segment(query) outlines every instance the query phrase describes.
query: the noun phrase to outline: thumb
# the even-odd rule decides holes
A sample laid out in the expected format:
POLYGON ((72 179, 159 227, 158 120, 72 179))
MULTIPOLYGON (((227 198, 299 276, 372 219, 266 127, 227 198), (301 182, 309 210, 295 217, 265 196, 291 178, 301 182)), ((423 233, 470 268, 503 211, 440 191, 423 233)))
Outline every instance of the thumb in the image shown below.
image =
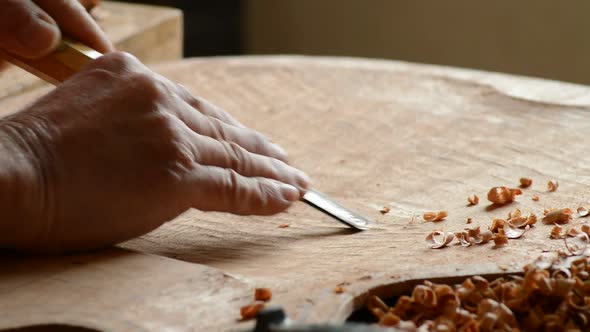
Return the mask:
POLYGON ((60 31, 55 21, 45 12, 30 0, 4 0, 3 7, 0 11, 0 48, 11 53, 28 58, 35 58, 40 57, 52 51, 57 45, 61 37, 60 31))

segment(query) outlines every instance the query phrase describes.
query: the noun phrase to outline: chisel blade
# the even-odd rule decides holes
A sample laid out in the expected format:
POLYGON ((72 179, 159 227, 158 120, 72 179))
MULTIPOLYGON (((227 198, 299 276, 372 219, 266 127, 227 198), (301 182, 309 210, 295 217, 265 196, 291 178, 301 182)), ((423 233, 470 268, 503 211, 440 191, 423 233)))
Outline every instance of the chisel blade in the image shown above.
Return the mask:
POLYGON ((302 201, 323 212, 352 228, 361 231, 366 230, 370 227, 371 221, 344 207, 325 195, 315 190, 309 189, 303 197, 302 201))

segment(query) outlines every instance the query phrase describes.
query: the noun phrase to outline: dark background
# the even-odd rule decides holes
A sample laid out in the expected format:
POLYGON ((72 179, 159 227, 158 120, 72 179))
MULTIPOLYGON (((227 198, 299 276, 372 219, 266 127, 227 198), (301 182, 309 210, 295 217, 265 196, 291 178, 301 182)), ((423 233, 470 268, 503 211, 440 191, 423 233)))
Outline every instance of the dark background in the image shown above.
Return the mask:
POLYGON ((242 54, 240 30, 241 24, 241 1, 237 0, 217 0, 213 1, 191 0, 136 0, 126 1, 116 0, 122 2, 139 3, 175 7, 184 11, 184 53, 185 57, 197 56, 230 55, 242 54))
POLYGON ((223 55, 274 54, 292 54, 378 58, 470 68, 566 81, 590 85, 590 40, 587 35, 590 30, 590 0, 557 1, 553 0, 499 0, 489 1, 455 0, 435 1, 423 0, 131 0, 130 2, 176 7, 184 11, 184 57, 223 55))

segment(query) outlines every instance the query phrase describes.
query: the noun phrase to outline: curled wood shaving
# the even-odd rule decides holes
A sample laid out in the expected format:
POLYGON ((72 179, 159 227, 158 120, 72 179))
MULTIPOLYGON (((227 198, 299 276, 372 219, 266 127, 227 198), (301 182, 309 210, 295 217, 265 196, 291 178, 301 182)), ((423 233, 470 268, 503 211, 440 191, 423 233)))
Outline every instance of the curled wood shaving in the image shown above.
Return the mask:
POLYGON ((490 241, 493 237, 493 233, 488 230, 481 232, 479 226, 471 229, 465 229, 464 231, 455 233, 455 236, 463 247, 468 247, 477 244, 484 244, 490 241))
POLYGON ((478 238, 475 239, 475 243, 478 244, 483 244, 488 242, 493 239, 493 234, 491 231, 487 230, 485 231, 484 231, 479 234, 478 238))
POLYGON ((548 191, 553 192, 557 190, 559 185, 557 180, 550 180, 549 182, 548 180, 547 189, 548 191))
POLYGON ((571 228, 567 230, 565 234, 566 237, 574 237, 580 234, 581 232, 574 228, 571 228))
POLYGON ((581 231, 589 235, 590 237, 590 227, 589 225, 585 225, 585 224, 581 226, 581 231))
POLYGON ((508 216, 508 220, 509 220, 523 216, 522 215, 522 213, 520 209, 516 208, 515 209, 509 212, 508 216))
POLYGON ((264 308, 265 307, 265 303, 261 302, 257 302, 243 307, 241 307, 240 312, 242 320, 248 320, 253 319, 257 316, 258 312, 264 308))
POLYGON ((506 237, 509 239, 514 239, 519 238, 522 236, 529 230, 530 226, 527 225, 525 228, 518 228, 509 223, 508 223, 503 227, 506 237))
POLYGON ((508 238, 504 233, 503 235, 503 230, 501 235, 501 233, 494 234, 493 239, 495 246, 502 246, 508 244, 508 238))
POLYGON ((520 178, 519 180, 521 189, 522 188, 527 188, 531 186, 532 184, 532 179, 528 178, 520 178))
POLYGON ((345 292, 346 292, 346 288, 342 286, 336 286, 333 291, 335 291, 333 292, 337 294, 341 294, 345 292))
POLYGON ((470 217, 468 218, 467 218, 466 222, 467 224, 471 224, 473 221, 474 220, 470 217))
POLYGON ((373 295, 368 298, 367 303, 367 307, 376 317, 380 318, 386 313, 390 310, 389 306, 378 297, 374 295, 373 295))
POLYGON ((479 202, 479 198, 478 196, 474 194, 473 196, 469 196, 468 195, 467 200, 469 204, 470 205, 477 205, 479 202))
POLYGON ((286 224, 281 224, 277 227, 280 228, 286 228, 290 227, 290 224, 288 224, 284 223, 286 224))
POLYGON ((580 217, 585 217, 589 215, 590 215, 590 210, 582 206, 581 206, 577 208, 577 212, 580 217))
POLYGON ((386 206, 383 207, 378 211, 382 214, 386 214, 390 212, 391 211, 390 207, 386 206))
POLYGON ((534 201, 539 201, 540 199, 541 198, 537 195, 534 195, 530 198, 534 201))
POLYGON ((455 234, 455 236, 459 241, 462 247, 468 247, 474 244, 475 243, 471 238, 466 231, 462 232, 459 232, 455 234))
POLYGON ((505 220, 501 219, 494 219, 493 218, 492 223, 489 228, 490 231, 494 233, 496 233, 500 230, 499 229, 503 228, 506 222, 505 220))
POLYGON ((517 195, 521 195, 522 191, 519 188, 513 189, 505 187, 494 187, 489 190, 487 196, 488 200, 492 203, 502 205, 512 203, 517 195))
POLYGON ((563 208, 565 209, 553 210, 551 211, 546 213, 544 219, 543 217, 543 222, 547 224, 555 224, 553 223, 563 224, 568 223, 572 218, 573 211, 572 210, 568 208, 563 208))
POLYGON ((254 297, 256 301, 261 301, 266 302, 271 300, 272 296, 272 291, 268 288, 256 288, 255 291, 255 295, 254 297))
POLYGON ((588 245, 590 241, 589 235, 585 233, 581 233, 576 236, 572 238, 564 238, 565 245, 570 254, 575 256, 584 254, 588 245))
POLYGON ((398 325, 400 324, 401 320, 398 316, 393 313, 389 312, 387 312, 387 313, 380 317, 379 319, 379 323, 377 323, 381 326, 392 327, 399 327, 398 325))
POLYGON ((529 215, 525 217, 523 216, 519 216, 515 218, 510 219, 507 221, 511 226, 519 228, 523 228, 527 226, 533 226, 537 221, 537 216, 532 213, 529 214, 529 215))
POLYGON ((552 229, 550 235, 548 236, 552 239, 559 239, 565 237, 561 235, 562 227, 558 225, 555 225, 552 229))
POLYGON ((543 258, 545 268, 541 268, 537 265, 529 265, 524 268, 524 277, 501 277, 491 281, 477 276, 465 279, 462 283, 454 285, 438 284, 427 281, 415 287, 410 295, 401 295, 394 306, 370 304, 377 301, 370 299, 367 306, 379 321, 379 325, 395 327, 401 330, 416 331, 587 331, 590 323, 590 258, 584 257, 571 262, 571 267, 560 266, 553 268, 553 264, 559 264, 560 258, 553 253, 543 258))
POLYGON ((446 211, 439 211, 437 212, 425 212, 423 215, 423 219, 428 222, 436 222, 444 220, 448 215, 446 211))
POLYGON ((454 238, 454 234, 451 232, 446 233, 442 231, 438 230, 432 232, 427 236, 425 240, 430 244, 432 249, 439 249, 444 247, 451 243, 454 238))

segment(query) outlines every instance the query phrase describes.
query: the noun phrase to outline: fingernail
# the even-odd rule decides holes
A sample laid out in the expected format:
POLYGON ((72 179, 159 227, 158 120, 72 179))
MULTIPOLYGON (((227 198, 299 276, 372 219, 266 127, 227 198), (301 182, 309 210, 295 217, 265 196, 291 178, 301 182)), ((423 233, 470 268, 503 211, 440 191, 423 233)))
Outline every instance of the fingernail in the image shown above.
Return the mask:
POLYGON ((37 13, 34 20, 28 24, 22 24, 20 29, 16 31, 16 36, 21 44, 27 49, 27 56, 38 57, 45 55, 56 47, 59 42, 61 34, 59 29, 53 20, 45 15, 44 13, 37 13))
POLYGON ((295 187, 291 185, 283 183, 278 184, 281 193, 284 199, 291 202, 298 201, 300 198, 300 194, 299 190, 295 187))

